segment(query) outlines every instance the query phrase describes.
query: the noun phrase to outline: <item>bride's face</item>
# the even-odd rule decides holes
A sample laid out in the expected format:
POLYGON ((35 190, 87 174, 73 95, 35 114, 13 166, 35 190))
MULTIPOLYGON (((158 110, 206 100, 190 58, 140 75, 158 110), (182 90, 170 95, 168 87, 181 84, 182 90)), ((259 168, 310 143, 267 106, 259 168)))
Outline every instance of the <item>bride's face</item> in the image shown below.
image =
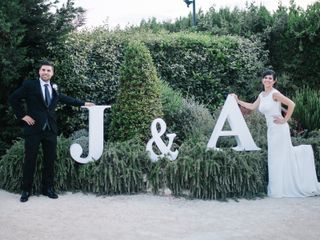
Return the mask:
POLYGON ((262 80, 262 82, 265 88, 269 88, 274 86, 272 85, 274 85, 276 81, 273 77, 273 75, 266 75, 262 80))

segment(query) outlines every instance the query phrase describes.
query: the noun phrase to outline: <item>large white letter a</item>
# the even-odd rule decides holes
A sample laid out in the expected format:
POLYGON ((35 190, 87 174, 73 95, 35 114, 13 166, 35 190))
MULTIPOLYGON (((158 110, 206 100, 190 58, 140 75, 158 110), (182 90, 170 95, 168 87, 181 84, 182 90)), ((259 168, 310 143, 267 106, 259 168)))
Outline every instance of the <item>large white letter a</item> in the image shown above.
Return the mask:
POLYGON ((248 151, 261 150, 256 145, 252 137, 242 114, 238 106, 234 97, 229 94, 222 109, 214 129, 207 146, 208 149, 214 149, 219 150, 216 146, 219 136, 235 136, 237 142, 237 146, 232 148, 237 151, 248 151), (228 120, 229 126, 230 124, 231 131, 224 131, 222 130, 226 120, 228 120))

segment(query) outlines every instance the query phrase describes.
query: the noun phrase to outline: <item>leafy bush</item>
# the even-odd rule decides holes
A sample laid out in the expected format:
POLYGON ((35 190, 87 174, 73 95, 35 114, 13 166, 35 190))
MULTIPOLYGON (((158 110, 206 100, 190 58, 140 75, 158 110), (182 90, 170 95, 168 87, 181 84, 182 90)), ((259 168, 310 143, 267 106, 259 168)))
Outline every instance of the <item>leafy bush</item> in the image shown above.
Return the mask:
MULTIPOLYGON (((61 136, 58 137, 57 156, 57 160, 55 163, 55 188, 59 191, 88 191, 101 194, 109 194, 132 193, 140 192, 146 190, 146 175, 150 166, 151 162, 148 157, 144 146, 136 140, 131 140, 127 142, 117 143, 110 143, 106 145, 102 156, 100 160, 84 165, 78 164, 70 157, 69 150, 72 141, 61 136)), ((0 188, 15 192, 20 192, 22 173, 22 169, 24 150, 24 139, 18 139, 0 160, 0 188)), ((42 154, 41 150, 37 160, 37 169, 35 173, 33 188, 33 193, 40 193, 41 189, 41 173, 43 168, 42 159, 42 154)))
POLYGON ((192 99, 187 99, 183 98, 181 93, 177 90, 173 90, 168 84, 163 82, 161 89, 161 100, 163 108, 164 119, 170 132, 176 133, 177 135, 175 142, 180 145, 184 140, 191 136, 202 134, 210 136, 214 125, 213 118, 211 114, 207 108, 201 104, 199 104, 192 99))
MULTIPOLYGON (((18 139, 0 160, 0 179, 2 179, 0 183, 0 187, 9 191, 16 192, 20 191, 22 176, 22 169, 24 153, 24 139, 18 139)), ((69 152, 70 140, 69 140, 61 136, 58 137, 57 152, 57 160, 55 163, 55 187, 59 190, 74 190, 74 185, 76 185, 77 180, 75 174, 76 163, 70 158, 69 152)), ((41 191, 41 174, 43 167, 42 161, 43 155, 40 149, 37 160, 37 169, 34 177, 33 192, 38 193, 41 191)))
POLYGON ((148 173, 151 165, 151 162, 145 150, 145 146, 138 140, 132 140, 124 142, 110 143, 106 144, 102 157, 97 161, 84 165, 80 166, 78 174, 79 178, 79 190, 97 193, 98 194, 106 194, 110 195, 117 194, 137 193, 146 191, 147 186, 145 177, 148 173))
POLYGON ((177 33, 175 34, 161 34, 145 35, 146 43, 153 57, 161 79, 167 82, 175 89, 179 89, 186 98, 193 96, 197 102, 206 104, 212 110, 221 105, 228 93, 232 92, 236 92, 241 96, 247 96, 248 100, 253 100, 257 94, 258 87, 261 82, 256 78, 263 67, 266 60, 266 53, 262 50, 260 42, 246 39, 239 37, 226 36, 218 37, 206 34, 192 33, 177 33))
POLYGON ((267 154, 265 150, 257 152, 236 152, 232 150, 216 151, 206 151, 207 138, 191 138, 181 146, 179 156, 176 161, 163 160, 155 163, 151 171, 150 177, 150 181, 155 192, 166 186, 171 190, 172 194, 179 196, 188 196, 193 198, 210 199, 220 199, 245 197, 246 198, 251 198, 264 195, 266 191, 267 179, 267 154))
POLYGON ((209 124, 210 128, 210 135, 204 134, 205 133, 190 135, 183 142, 179 150, 179 155, 177 160, 171 161, 164 159, 153 164, 149 177, 153 190, 156 194, 163 188, 168 187, 174 195, 181 196, 188 196, 193 198, 212 199, 224 199, 232 197, 239 197, 252 198, 258 196, 262 196, 266 193, 268 176, 267 175, 267 149, 266 126, 264 117, 260 114, 255 112, 244 117, 257 146, 261 148, 261 151, 249 152, 237 152, 229 149, 236 144, 234 137, 223 138, 218 140, 219 147, 223 148, 223 151, 206 151, 207 144, 219 115, 221 110, 217 110, 214 114, 214 118, 213 123, 209 124))
POLYGON ((160 99, 160 82, 150 54, 147 48, 140 42, 133 41, 129 43, 125 50, 124 62, 121 69, 120 86, 119 92, 115 103, 112 109, 110 132, 110 140, 123 141, 138 137, 143 140, 147 140, 149 135, 150 123, 156 118, 162 116, 162 109, 160 99))
MULTIPOLYGON (((265 125, 261 123, 263 118, 257 114, 252 114, 245 117, 256 144, 263 150, 252 152, 237 152, 227 148, 222 151, 206 151, 206 145, 209 139, 207 136, 198 134, 185 139, 180 148, 178 159, 174 161, 164 159, 152 164, 145 150, 145 144, 138 140, 133 139, 129 141, 106 144, 102 157, 97 161, 84 165, 74 162, 69 155, 69 147, 72 140, 59 136, 58 141, 58 159, 55 165, 56 177, 55 182, 57 191, 82 191, 108 195, 144 192, 149 188, 155 193, 168 187, 174 196, 187 196, 192 198, 211 199, 243 198, 253 198, 266 195, 267 185, 267 157, 265 125)), ((19 139, 0 160, 0 188, 19 193, 22 173, 23 140, 19 139)), ((318 178, 320 175, 320 131, 309 132, 307 138, 293 138, 293 144, 312 144, 315 158, 318 178)), ((39 192, 41 186, 40 171, 36 171, 34 186, 34 192, 39 192)), ((37 161, 38 169, 42 170, 41 152, 37 161)), ((73 135, 79 138, 80 132, 73 135)))
MULTIPOLYGON (((204 104, 212 111, 223 102, 227 93, 236 92, 241 96, 246 96, 247 100, 252 100, 257 94, 258 86, 261 82, 255 78, 263 67, 266 59, 266 54, 257 41, 228 36, 220 37, 207 34, 185 33, 170 34, 166 33, 153 34, 144 32, 128 32, 116 31, 112 32, 99 28, 90 31, 75 32, 69 35, 63 46, 55 49, 55 74, 54 81, 58 84, 60 91, 68 95, 100 104, 114 104, 119 89, 120 69, 124 62, 124 49, 128 41, 139 41, 145 44, 152 56, 154 64, 161 79, 177 90, 187 99, 193 98, 197 102, 204 104)), ((58 118, 62 132, 67 135, 85 126, 88 117, 85 111, 81 113, 74 108, 62 105, 59 110, 58 118)), ((105 121, 105 129, 109 128, 110 121, 106 116, 105 121)), ((105 111, 108 117, 109 112, 105 111)))
POLYGON ((81 157, 85 157, 88 155, 89 151, 89 141, 88 130, 84 129, 80 129, 72 133, 69 137, 70 140, 74 143, 75 143, 79 144, 82 148, 83 152, 82 151, 81 157))
MULTIPOLYGON (((119 82, 120 67, 123 61, 123 45, 126 39, 120 39, 120 36, 96 29, 94 32, 78 32, 70 35, 64 45, 54 50, 55 54, 55 75, 53 81, 57 83, 60 92, 87 101, 91 101, 99 105, 103 105, 114 104, 119 82)), ((60 127, 63 134, 67 135, 77 130, 85 127, 88 120, 88 115, 86 111, 81 112, 76 108, 62 105, 58 110, 58 121, 61 122, 60 127)), ((111 113, 105 110, 105 130, 109 125, 109 118, 107 116, 111 113)))
POLYGON ((297 120, 300 125, 299 127, 304 129, 308 129, 310 131, 320 129, 320 91, 318 90, 314 90, 307 87, 297 91, 296 94, 293 99, 296 105, 295 106, 295 110, 293 114, 293 117, 297 120))

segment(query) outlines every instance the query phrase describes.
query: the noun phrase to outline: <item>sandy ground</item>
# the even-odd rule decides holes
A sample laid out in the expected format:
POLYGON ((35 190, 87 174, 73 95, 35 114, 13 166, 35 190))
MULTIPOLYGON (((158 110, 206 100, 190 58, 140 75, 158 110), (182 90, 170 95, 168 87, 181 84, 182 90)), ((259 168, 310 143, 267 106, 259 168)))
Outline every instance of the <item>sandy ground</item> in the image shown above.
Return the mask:
POLYGON ((238 202, 231 200, 227 202, 196 200, 191 200, 169 196, 157 196, 150 194, 113 196, 104 197, 79 193, 65 193, 56 200, 50 199, 44 196, 31 196, 27 203, 19 203, 19 195, 0 190, 0 240, 14 240, 18 239, 29 240, 84 240, 133 239, 142 240, 146 239, 173 240, 177 239, 192 240, 216 240, 235 239, 239 240, 258 239, 278 240, 283 239, 320 240, 320 197, 271 199, 267 198, 255 200, 242 200, 238 202))

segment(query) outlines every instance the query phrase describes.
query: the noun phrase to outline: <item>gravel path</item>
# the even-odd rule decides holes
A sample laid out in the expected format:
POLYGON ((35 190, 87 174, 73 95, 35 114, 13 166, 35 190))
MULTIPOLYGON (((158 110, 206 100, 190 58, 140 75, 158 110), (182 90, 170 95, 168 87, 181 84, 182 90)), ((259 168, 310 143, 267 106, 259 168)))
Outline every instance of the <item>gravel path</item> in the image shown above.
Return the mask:
POLYGON ((31 196, 27 203, 19 203, 19 195, 0 190, 0 240, 7 240, 101 240, 113 239, 118 240, 129 240, 133 239, 142 240, 174 240, 178 239, 191 240, 221 240, 232 239, 243 240, 258 239, 279 240, 300 240, 304 239, 313 240, 320 240, 320 197, 271 199, 267 198, 255 200, 242 200, 238 202, 231 200, 227 202, 196 200, 191 200, 169 196, 156 196, 151 194, 125 195, 106 197, 98 197, 92 194, 87 195, 80 193, 67 193, 60 195, 58 200, 53 200, 43 196, 31 196))

